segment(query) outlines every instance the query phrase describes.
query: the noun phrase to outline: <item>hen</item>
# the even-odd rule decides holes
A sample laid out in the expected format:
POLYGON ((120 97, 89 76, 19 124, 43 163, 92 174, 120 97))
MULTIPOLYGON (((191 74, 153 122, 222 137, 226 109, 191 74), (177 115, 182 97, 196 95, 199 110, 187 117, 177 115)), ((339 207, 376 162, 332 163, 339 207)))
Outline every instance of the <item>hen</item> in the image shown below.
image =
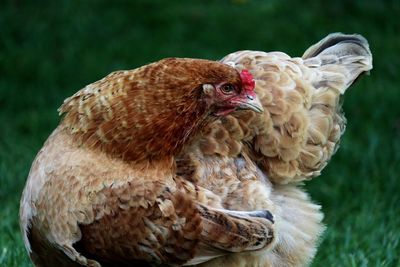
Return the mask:
POLYGON ((21 201, 20 219, 25 244, 32 260, 36 266, 92 266, 130 265, 146 262, 180 265, 189 262, 198 263, 226 253, 260 249, 271 244, 273 239, 271 214, 267 211, 236 212, 218 208, 217 197, 210 191, 192 184, 176 175, 174 158, 199 131, 217 118, 238 109, 250 109, 259 112, 263 109, 254 91, 254 81, 247 71, 240 72, 225 64, 203 60, 171 58, 130 71, 116 72, 86 87, 65 101, 59 110, 65 117, 48 139, 33 163, 21 201))
POLYGON ((260 251, 226 255, 206 263, 201 266, 303 266, 309 264, 315 253, 318 239, 324 228, 321 223, 323 216, 318 205, 313 204, 305 193, 297 184, 318 175, 336 150, 345 126, 345 119, 340 109, 339 98, 361 73, 368 71, 372 68, 372 58, 367 41, 360 35, 331 34, 307 50, 302 58, 292 58, 281 52, 266 53, 255 51, 240 51, 227 56, 221 61, 234 66, 239 70, 246 69, 252 73, 256 81, 256 91, 264 107, 264 112, 259 114, 249 111, 237 111, 208 125, 197 139, 182 152, 177 162, 179 174, 195 184, 208 189, 218 195, 223 208, 235 210, 257 210, 268 209, 274 215, 276 243, 260 251))
MULTIPOLYGON (((146 68, 136 70, 140 83, 129 73, 117 73, 87 87, 68 100, 61 109, 66 115, 63 122, 48 140, 34 162, 21 202, 21 223, 26 245, 34 262, 40 266, 63 266, 96 265, 100 262, 104 266, 138 264, 137 260, 144 260, 153 264, 219 266, 300 266, 308 264, 314 255, 318 238, 323 229, 320 208, 312 203, 302 189, 295 183, 316 176, 334 152, 344 127, 344 120, 338 102, 339 97, 359 74, 370 69, 372 61, 367 42, 361 36, 336 34, 329 36, 309 49, 302 58, 291 58, 285 54, 244 51, 230 54, 221 61, 235 67, 241 74, 242 87, 253 100, 251 105, 231 102, 208 110, 215 115, 193 126, 195 116, 186 118, 187 106, 181 103, 191 103, 193 96, 163 94, 151 97, 154 88, 185 70, 167 72, 146 68), (248 111, 233 111, 239 107, 261 111, 251 90, 252 82, 244 69, 248 69, 256 78, 256 89, 265 112, 261 114, 248 111), (145 86, 153 90, 142 90, 133 101, 125 86, 132 82, 135 87, 145 86), (144 101, 149 99, 158 105, 150 109, 144 101), (175 110, 168 117, 160 107, 175 110), (137 114, 151 114, 151 121, 137 114), (142 81, 143 73, 149 80, 142 81), (170 160, 159 160, 165 156, 170 160)), ((214 92, 232 91, 232 87, 214 81, 214 86, 202 85, 203 93, 215 96, 214 92)), ((198 70, 189 68, 190 77, 202 77, 198 70)), ((193 81, 176 79, 176 88, 193 81)))

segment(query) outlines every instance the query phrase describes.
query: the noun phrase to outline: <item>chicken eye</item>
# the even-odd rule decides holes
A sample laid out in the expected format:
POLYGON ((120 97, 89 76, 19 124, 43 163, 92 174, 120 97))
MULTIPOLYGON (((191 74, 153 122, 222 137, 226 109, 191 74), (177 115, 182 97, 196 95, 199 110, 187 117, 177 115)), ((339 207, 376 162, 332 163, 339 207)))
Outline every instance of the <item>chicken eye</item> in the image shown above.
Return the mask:
POLYGON ((222 86, 221 87, 221 91, 225 94, 230 94, 234 92, 235 90, 235 86, 231 84, 226 84, 222 86))

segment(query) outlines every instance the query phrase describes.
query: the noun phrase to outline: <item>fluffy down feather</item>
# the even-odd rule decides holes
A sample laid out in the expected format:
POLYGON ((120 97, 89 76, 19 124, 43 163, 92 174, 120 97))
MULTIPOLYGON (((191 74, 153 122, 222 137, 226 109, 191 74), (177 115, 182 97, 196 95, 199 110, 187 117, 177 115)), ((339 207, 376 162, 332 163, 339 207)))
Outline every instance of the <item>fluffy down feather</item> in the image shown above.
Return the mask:
POLYGON ((222 208, 233 210, 242 210, 246 211, 267 209, 273 214, 275 242, 270 246, 257 251, 227 254, 199 265, 203 267, 218 266, 231 266, 235 267, 256 266, 308 266, 315 254, 319 238, 324 229, 322 222, 323 215, 319 205, 313 204, 302 188, 297 185, 273 185, 257 166, 243 152, 241 157, 205 156, 195 142, 177 162, 179 175, 199 186, 206 188, 218 196, 218 202, 222 208))

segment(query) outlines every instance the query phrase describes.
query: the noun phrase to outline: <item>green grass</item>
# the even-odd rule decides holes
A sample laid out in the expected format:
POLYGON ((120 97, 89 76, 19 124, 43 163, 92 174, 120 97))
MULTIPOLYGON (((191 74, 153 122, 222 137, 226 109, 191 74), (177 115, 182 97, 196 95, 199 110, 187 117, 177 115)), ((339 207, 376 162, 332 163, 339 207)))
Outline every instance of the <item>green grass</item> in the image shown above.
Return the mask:
POLYGON ((341 147, 321 176, 306 185, 314 200, 322 205, 326 216, 324 222, 328 227, 313 266, 400 266, 400 184, 398 180, 400 171, 400 50, 400 1, 333 1, 329 2, 307 1, 252 0, 178 1, 80 1, 39 1, 11 1, 3 0, 0 5, 0 201, 0 266, 31 266, 23 246, 18 225, 18 203, 32 160, 46 138, 58 123, 57 108, 65 98, 85 85, 117 69, 129 69, 167 56, 180 56, 218 59, 230 52, 241 49, 266 50, 280 50, 292 55, 300 55, 310 45, 330 32, 362 33, 369 41, 374 55, 374 69, 348 92, 344 104, 348 125, 341 147))

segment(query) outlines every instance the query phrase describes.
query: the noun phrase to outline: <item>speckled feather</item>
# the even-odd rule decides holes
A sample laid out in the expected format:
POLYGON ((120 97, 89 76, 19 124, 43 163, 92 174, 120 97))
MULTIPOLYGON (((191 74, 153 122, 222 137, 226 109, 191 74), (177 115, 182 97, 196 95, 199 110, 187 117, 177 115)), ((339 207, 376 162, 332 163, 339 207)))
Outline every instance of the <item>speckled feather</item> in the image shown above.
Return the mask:
POLYGON ((191 146, 186 148, 177 162, 178 173, 197 185, 207 188, 219 196, 224 208, 238 210, 258 210, 267 209, 274 215, 276 241, 273 246, 254 252, 226 255, 205 263, 200 266, 308 266, 316 252, 319 238, 324 228, 321 222, 323 216, 319 206, 312 203, 298 183, 316 176, 320 173, 336 150, 345 126, 345 120, 339 104, 339 98, 361 73, 368 71, 372 68, 372 57, 365 39, 358 35, 332 34, 306 51, 303 58, 292 58, 281 52, 266 53, 254 51, 243 51, 230 54, 221 61, 235 67, 239 70, 246 69, 252 73, 256 81, 256 90, 264 107, 264 114, 259 114, 249 111, 238 111, 212 123, 203 129, 202 133, 191 146))
POLYGON ((211 110, 205 110, 205 105, 200 101, 192 101, 199 98, 200 90, 192 90, 200 88, 203 80, 212 83, 220 80, 223 73, 227 80, 231 80, 233 84, 238 84, 240 80, 238 73, 224 64, 218 64, 212 61, 187 59, 181 60, 170 58, 129 71, 121 71, 115 72, 98 81, 87 86, 65 101, 59 110, 64 116, 62 125, 71 131, 79 142, 94 148, 98 148, 124 160, 133 160, 137 161, 150 158, 158 159, 176 153, 192 133, 202 126, 191 122, 206 123, 197 117, 210 114, 211 110), (193 125, 188 131, 180 131, 187 125, 193 125), (151 140, 161 140, 155 143, 151 140), (191 91, 184 95, 185 91, 191 91))
POLYGON ((175 265, 181 265, 188 261, 201 262, 227 253, 257 249, 272 243, 273 231, 273 224, 265 219, 248 216, 231 216, 228 211, 222 210, 219 197, 210 191, 175 177, 170 168, 149 168, 142 166, 135 166, 92 150, 88 148, 77 149, 73 139, 63 130, 57 129, 49 139, 36 159, 26 188, 40 188, 40 191, 32 190, 25 190, 21 210, 21 222, 24 227, 24 233, 32 260, 39 266, 73 266, 70 262, 76 262, 85 266, 106 266, 110 263, 122 266, 128 262, 142 261, 175 265))
POLYGON ((264 111, 261 115, 250 111, 239 111, 211 124, 203 132, 205 137, 199 142, 204 154, 209 155, 215 153, 220 155, 235 156, 241 151, 241 147, 245 144, 250 156, 274 183, 283 184, 302 181, 318 176, 337 149, 341 136, 345 129, 346 120, 341 110, 340 98, 351 84, 363 73, 372 69, 372 57, 367 41, 360 35, 331 34, 307 50, 302 58, 292 58, 281 52, 242 51, 233 53, 225 57, 220 61, 235 66, 238 70, 247 69, 252 73, 256 83, 256 91, 264 107, 264 111))
POLYGON ((273 225, 266 212, 236 212, 222 209, 218 202, 218 196, 206 189, 193 184, 176 175, 174 157, 201 127, 215 119, 200 93, 202 84, 226 82, 240 86, 240 75, 235 69, 221 63, 203 60, 181 59, 168 59, 131 71, 116 72, 99 81, 88 86, 66 100, 59 110, 64 119, 46 142, 33 163, 21 201, 20 220, 25 244, 32 260, 36 266, 103 266, 139 263, 181 265, 188 262, 199 263, 227 253, 254 250, 270 245, 273 241, 273 225))

